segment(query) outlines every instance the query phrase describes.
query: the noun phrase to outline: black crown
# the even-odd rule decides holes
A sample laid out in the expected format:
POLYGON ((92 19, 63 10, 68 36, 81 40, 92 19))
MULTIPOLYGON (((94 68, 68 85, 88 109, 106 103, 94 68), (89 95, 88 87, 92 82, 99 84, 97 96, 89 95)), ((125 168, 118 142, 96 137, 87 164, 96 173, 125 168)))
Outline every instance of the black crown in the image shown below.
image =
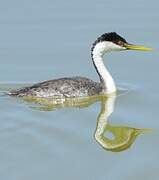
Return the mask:
POLYGON ((111 32, 109 33, 105 33, 98 38, 97 37, 96 43, 104 41, 110 41, 114 42, 117 41, 121 41, 126 43, 126 40, 119 35, 115 32, 111 32))
POLYGON ((108 41, 113 42, 117 44, 120 40, 121 41, 125 43, 127 43, 127 41, 115 32, 108 32, 110 33, 105 33, 101 35, 101 36, 97 38, 95 42, 93 44, 91 50, 91 56, 93 51, 93 50, 97 43, 98 44, 99 42, 108 41))

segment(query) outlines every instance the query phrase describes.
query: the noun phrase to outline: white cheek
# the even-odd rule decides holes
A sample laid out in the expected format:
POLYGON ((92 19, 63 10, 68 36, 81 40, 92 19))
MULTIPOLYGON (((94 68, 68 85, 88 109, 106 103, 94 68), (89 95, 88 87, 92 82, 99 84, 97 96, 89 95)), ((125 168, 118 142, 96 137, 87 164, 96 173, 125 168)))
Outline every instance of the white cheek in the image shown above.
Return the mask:
POLYGON ((108 52, 113 51, 119 51, 127 49, 124 47, 122 47, 111 42, 107 41, 105 42, 103 43, 105 43, 105 47, 106 51, 110 51, 108 52))
POLYGON ((119 51, 126 50, 126 48, 124 47, 122 47, 113 43, 114 42, 107 41, 103 41, 105 42, 100 42, 96 44, 93 50, 93 52, 92 52, 94 57, 97 56, 102 56, 107 52, 115 51, 119 51))

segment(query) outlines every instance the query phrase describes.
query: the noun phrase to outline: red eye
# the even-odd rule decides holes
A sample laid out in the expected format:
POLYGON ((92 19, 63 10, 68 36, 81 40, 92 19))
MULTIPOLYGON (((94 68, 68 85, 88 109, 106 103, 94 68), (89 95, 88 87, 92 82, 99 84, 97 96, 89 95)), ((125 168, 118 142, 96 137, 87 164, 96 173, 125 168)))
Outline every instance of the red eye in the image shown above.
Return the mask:
POLYGON ((115 43, 115 44, 120 46, 124 46, 125 43, 124 42, 120 40, 117 40, 112 42, 115 43))
POLYGON ((120 46, 123 46, 124 44, 124 42, 123 42, 119 40, 118 42, 117 40, 117 44, 120 46))

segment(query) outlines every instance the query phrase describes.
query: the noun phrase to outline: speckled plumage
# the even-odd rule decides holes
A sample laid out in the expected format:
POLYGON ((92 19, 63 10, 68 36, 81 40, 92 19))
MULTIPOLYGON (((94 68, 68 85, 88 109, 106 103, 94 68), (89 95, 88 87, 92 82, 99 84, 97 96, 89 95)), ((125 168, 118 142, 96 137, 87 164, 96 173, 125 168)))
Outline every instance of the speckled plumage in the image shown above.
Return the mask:
POLYGON ((51 80, 40 83, 34 85, 29 87, 25 87, 18 90, 14 90, 9 93, 9 95, 20 97, 28 96, 44 98, 56 97, 58 98, 81 97, 92 96, 97 95, 102 93, 102 87, 101 83, 95 82, 89 79, 82 77, 71 77, 69 78, 63 78, 51 80))

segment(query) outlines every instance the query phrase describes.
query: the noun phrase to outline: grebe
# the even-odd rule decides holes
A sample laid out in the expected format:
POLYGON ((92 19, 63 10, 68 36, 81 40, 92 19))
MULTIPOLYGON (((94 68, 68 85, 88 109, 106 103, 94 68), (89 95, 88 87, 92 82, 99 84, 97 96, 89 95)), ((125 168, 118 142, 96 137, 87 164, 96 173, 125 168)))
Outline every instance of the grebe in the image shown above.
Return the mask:
POLYGON ((127 43, 127 41, 116 33, 114 32, 109 32, 111 33, 106 33, 97 38, 95 42, 93 44, 91 50, 91 57, 95 68, 99 76, 100 80, 100 82, 95 82, 87 78, 83 77, 76 77, 62 78, 51 80, 36 84, 32 86, 23 88, 9 92, 8 94, 12 96, 22 97, 47 98, 64 98, 81 97, 85 97, 97 95, 102 94, 111 94, 116 92, 116 87, 113 79, 111 75, 108 71, 103 62, 103 55, 108 52, 115 51, 132 50, 136 50, 149 51, 152 49, 141 46, 138 46, 127 43))

